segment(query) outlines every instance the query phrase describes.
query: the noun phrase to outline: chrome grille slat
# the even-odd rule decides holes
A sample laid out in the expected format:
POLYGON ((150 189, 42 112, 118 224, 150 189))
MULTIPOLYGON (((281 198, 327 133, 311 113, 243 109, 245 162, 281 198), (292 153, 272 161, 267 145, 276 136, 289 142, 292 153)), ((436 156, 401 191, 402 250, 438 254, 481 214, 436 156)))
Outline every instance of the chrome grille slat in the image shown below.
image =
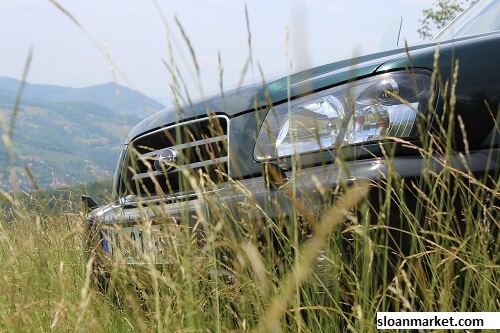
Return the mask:
MULTIPOLYGON (((182 150, 182 149, 195 147, 200 145, 203 144, 208 144, 217 142, 221 142, 225 140, 227 140, 227 136, 219 136, 221 137, 212 138, 204 140, 200 140, 186 144, 181 144, 169 147, 169 148, 182 150)), ((153 151, 147 153, 141 155, 145 157, 149 157, 153 156, 161 151, 161 149, 153 151)))
MULTIPOLYGON (((216 164, 226 162, 228 162, 228 157, 223 157, 225 158, 218 158, 212 161, 199 162, 186 165, 178 167, 173 171, 169 171, 166 173, 180 172, 178 171, 193 169, 202 167, 216 164)), ((156 171, 150 171, 148 172, 139 174, 135 174, 132 178, 133 180, 146 178, 148 177, 162 175, 163 173, 164 172, 156 171)))

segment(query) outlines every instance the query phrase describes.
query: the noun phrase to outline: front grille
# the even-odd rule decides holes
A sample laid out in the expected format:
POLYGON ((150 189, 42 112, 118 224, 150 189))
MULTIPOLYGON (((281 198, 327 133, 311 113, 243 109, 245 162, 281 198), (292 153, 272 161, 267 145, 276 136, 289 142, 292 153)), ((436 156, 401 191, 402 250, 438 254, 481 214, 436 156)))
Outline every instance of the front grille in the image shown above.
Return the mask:
POLYGON ((220 189, 227 181, 227 173, 229 161, 227 143, 229 122, 226 116, 213 116, 170 126, 139 137, 131 142, 128 149, 128 156, 126 164, 124 188, 127 194, 131 194, 143 200, 184 200, 196 197, 196 188, 205 193, 220 189), (177 156, 173 160, 173 155, 177 156))

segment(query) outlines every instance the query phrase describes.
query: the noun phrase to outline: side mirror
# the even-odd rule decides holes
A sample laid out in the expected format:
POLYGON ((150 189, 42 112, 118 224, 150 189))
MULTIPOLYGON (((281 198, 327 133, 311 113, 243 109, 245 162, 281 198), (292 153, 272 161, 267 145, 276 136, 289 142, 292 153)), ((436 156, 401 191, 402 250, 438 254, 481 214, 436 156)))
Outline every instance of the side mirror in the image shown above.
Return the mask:
POLYGON ((84 209, 88 212, 88 211, 93 210, 98 207, 99 207, 99 205, 92 197, 88 196, 81 196, 81 199, 84 205, 84 209))

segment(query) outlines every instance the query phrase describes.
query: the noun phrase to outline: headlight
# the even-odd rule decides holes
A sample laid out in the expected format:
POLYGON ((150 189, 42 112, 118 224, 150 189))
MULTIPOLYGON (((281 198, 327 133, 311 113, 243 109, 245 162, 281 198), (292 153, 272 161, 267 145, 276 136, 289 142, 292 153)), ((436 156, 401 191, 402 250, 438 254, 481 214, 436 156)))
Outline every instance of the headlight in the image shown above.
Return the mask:
POLYGON ((296 154, 301 154, 348 145, 378 140, 387 137, 410 137, 415 135, 415 124, 418 112, 425 112, 430 91, 430 72, 421 70, 411 73, 401 71, 379 75, 349 83, 322 91, 278 105, 269 110, 259 133, 254 151, 254 158, 259 161, 272 160, 296 154))

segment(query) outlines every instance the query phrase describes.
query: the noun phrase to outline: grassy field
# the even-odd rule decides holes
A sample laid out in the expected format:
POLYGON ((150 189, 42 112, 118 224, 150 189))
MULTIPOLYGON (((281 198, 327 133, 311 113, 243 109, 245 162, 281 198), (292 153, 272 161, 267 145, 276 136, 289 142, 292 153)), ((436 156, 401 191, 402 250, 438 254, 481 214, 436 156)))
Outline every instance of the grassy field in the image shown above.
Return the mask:
MULTIPOLYGON (((412 183, 403 181, 393 170, 390 150, 382 161, 388 168, 387 178, 378 184, 368 183, 352 188, 318 189, 324 196, 325 205, 319 214, 309 209, 307 203, 295 199, 297 190, 293 185, 289 195, 294 205, 288 218, 269 219, 266 215, 255 217, 260 210, 249 197, 242 205, 240 214, 234 214, 218 204, 214 197, 205 197, 209 210, 198 206, 197 219, 204 232, 201 241, 194 227, 168 227, 169 216, 158 217, 166 227, 160 233, 151 228, 151 221, 144 210, 144 236, 149 247, 153 246, 153 237, 164 238, 169 264, 158 267, 147 252, 141 257, 146 263, 138 269, 116 264, 103 265, 108 278, 105 289, 93 273, 102 255, 98 249, 89 253, 85 248, 87 226, 78 199, 82 191, 69 189, 64 192, 9 193, 1 191, 0 233, 0 331, 113 332, 220 332, 248 330, 274 332, 375 332, 377 311, 475 311, 500 312, 500 243, 498 233, 500 217, 500 183, 498 174, 477 178, 465 168, 460 170, 450 157, 456 154, 452 148, 451 127, 454 123, 436 116, 437 135, 430 137, 425 129, 420 131, 423 147, 413 147, 424 163, 422 178, 412 183), (418 197, 416 206, 407 205, 406 189, 418 197), (396 216, 400 222, 400 228, 385 222, 396 216), (377 200, 377 210, 370 209, 377 200)), ((9 136, 3 135, 6 148, 12 147, 9 136)), ((240 182, 234 181, 233 185, 245 194, 240 182)), ((458 155, 459 160, 468 157, 465 151, 458 155)), ((453 105, 449 103, 449 115, 453 118, 453 105)), ((4 134, 9 132, 8 124, 4 123, 4 134)), ((411 145, 394 138, 400 144, 411 145)))
MULTIPOLYGON (((255 330, 260 331, 365 332, 376 331, 375 314, 381 311, 480 311, 496 312, 500 310, 500 264, 498 235, 500 187, 498 177, 478 179, 448 163, 452 152, 450 139, 432 137, 423 148, 416 148, 426 164, 439 159, 443 168, 439 172, 428 169, 418 184, 405 183, 395 174, 379 184, 367 184, 345 191, 333 205, 325 208, 319 220, 300 202, 296 202, 294 214, 288 219, 251 218, 258 207, 246 206, 246 220, 231 214, 208 198, 210 218, 200 212, 199 221, 205 231, 201 245, 192 228, 166 228, 161 236, 167 240, 170 264, 161 267, 149 263, 137 270, 118 265, 105 266, 110 275, 108 289, 100 289, 92 274, 95 261, 99 259, 99 251, 86 255, 83 247, 86 225, 78 203, 80 192, 42 192, 19 195, 0 193, 4 202, 0 226, 0 331, 114 331, 213 332, 255 330), (394 230, 385 223, 397 211, 403 227, 397 235, 404 238, 404 248, 390 245, 394 230), (379 189, 380 210, 373 212, 365 193, 379 189), (403 191, 406 186, 419 196, 417 207, 407 207, 403 191), (462 211, 454 210, 458 201, 462 211), (350 255, 345 255, 347 241, 350 255), (229 260, 220 253, 230 253, 229 260)), ((145 217, 145 236, 150 244, 153 232, 145 217)), ((151 263, 153 259, 145 253, 144 260, 151 263)), ((391 158, 383 162, 391 169, 391 158)))

